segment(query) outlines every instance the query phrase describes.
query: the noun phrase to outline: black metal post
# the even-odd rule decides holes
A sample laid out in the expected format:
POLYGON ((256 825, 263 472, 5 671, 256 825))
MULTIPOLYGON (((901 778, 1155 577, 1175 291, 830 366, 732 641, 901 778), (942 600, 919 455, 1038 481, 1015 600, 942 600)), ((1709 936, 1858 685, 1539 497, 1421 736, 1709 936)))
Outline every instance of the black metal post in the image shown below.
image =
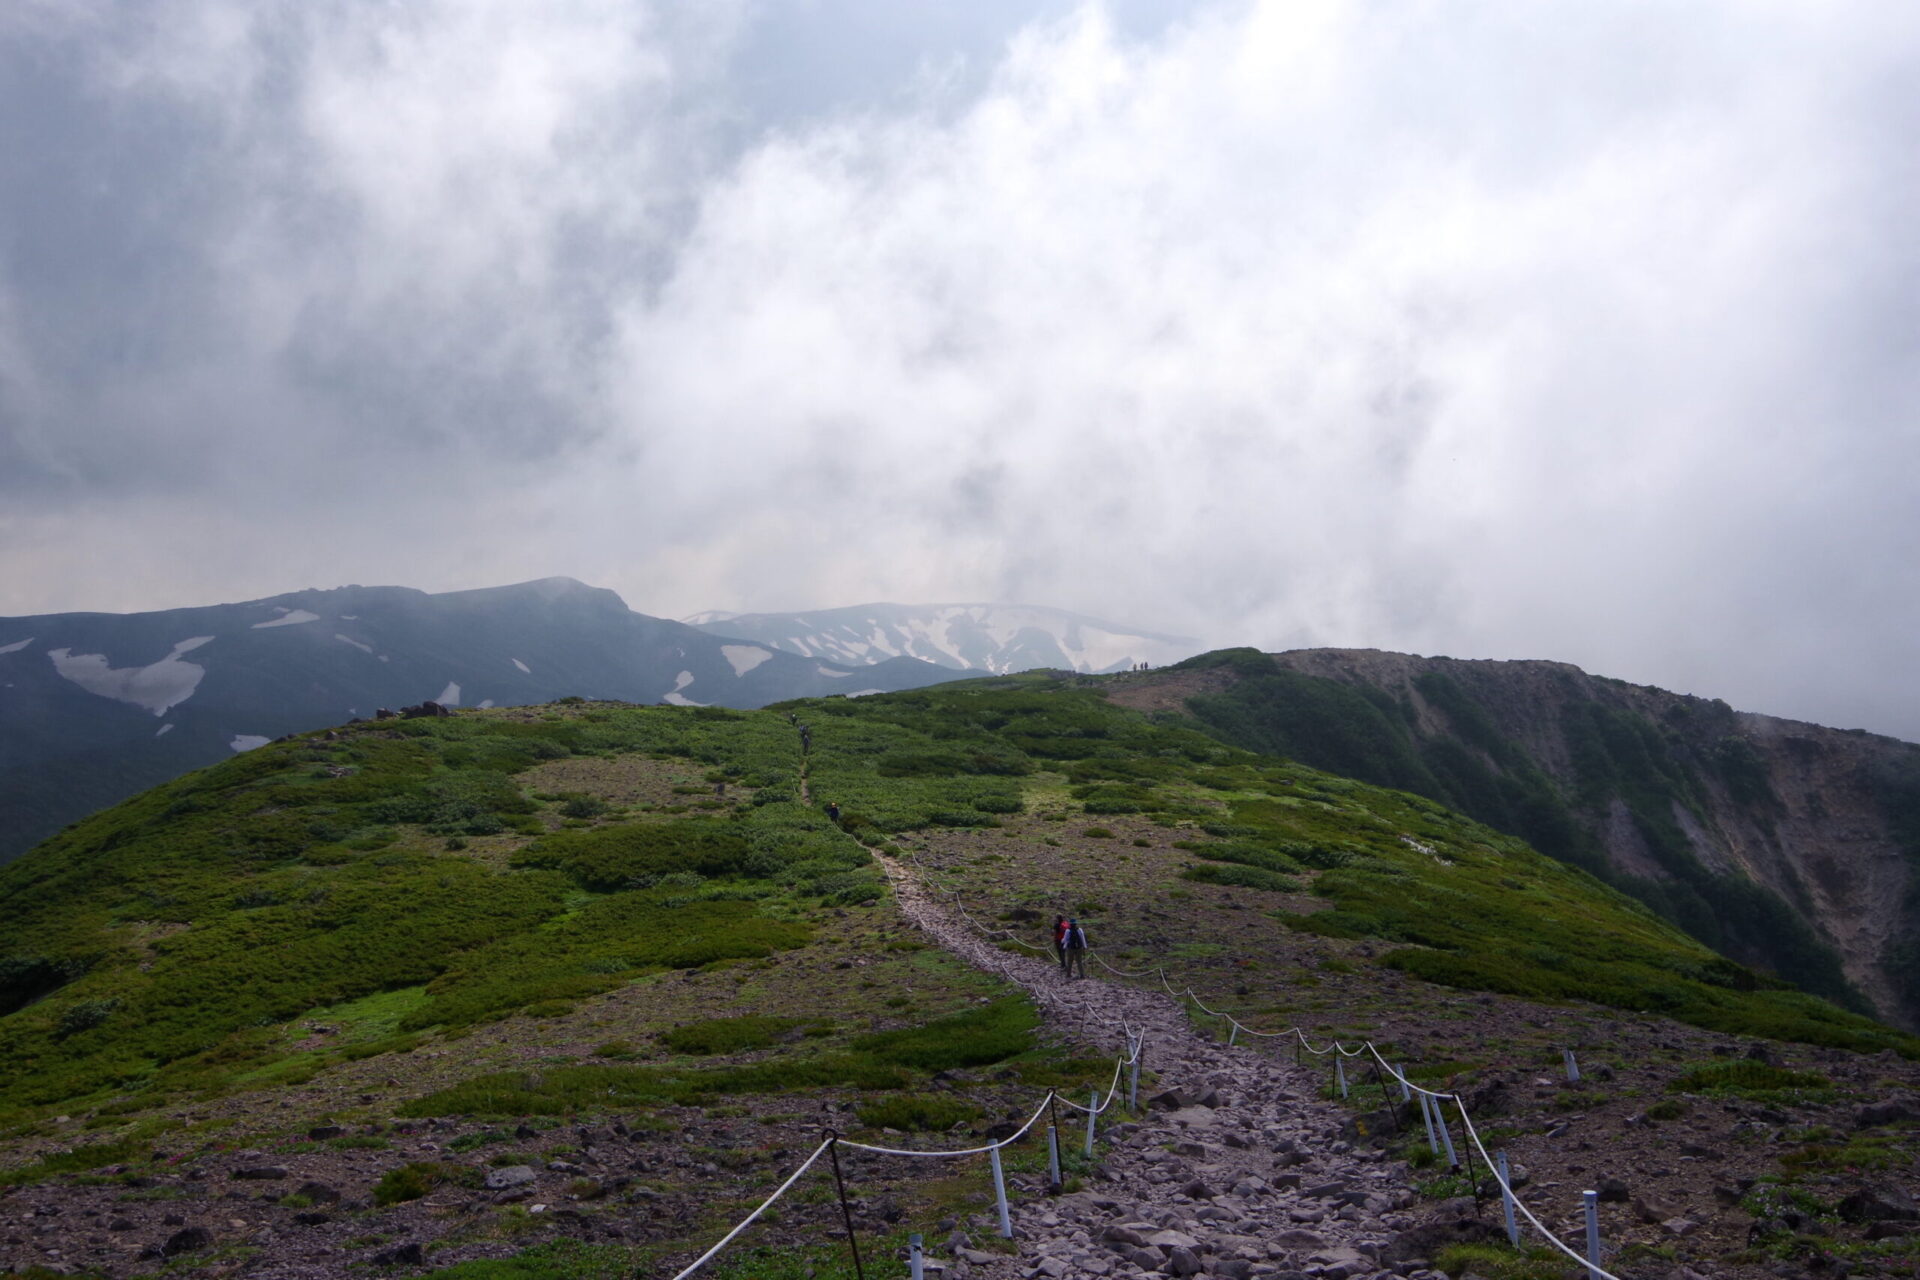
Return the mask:
POLYGON ((829 1151, 839 1200, 857 1279, 864 1280, 864 1273, 842 1174, 837 1155, 839 1136, 835 1130, 829 1128, 824 1131, 830 1142, 829 1151))
POLYGON ((1383 1092, 1383 1099, 1387 1105, 1396 1133, 1401 1130, 1401 1123, 1398 1116, 1397 1105, 1392 1098, 1391 1093, 1380 1070, 1377 1062, 1370 1060, 1368 1064, 1383 1092))

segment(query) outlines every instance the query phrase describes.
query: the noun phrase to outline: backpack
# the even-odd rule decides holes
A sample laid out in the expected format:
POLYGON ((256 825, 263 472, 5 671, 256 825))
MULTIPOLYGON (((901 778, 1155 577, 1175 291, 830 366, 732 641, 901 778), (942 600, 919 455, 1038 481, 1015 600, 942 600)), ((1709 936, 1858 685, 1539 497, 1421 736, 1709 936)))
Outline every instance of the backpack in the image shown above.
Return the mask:
POLYGON ((1084 932, 1077 922, 1071 922, 1068 927, 1066 941, 1066 947, 1071 950, 1083 950, 1087 948, 1087 942, 1084 932))

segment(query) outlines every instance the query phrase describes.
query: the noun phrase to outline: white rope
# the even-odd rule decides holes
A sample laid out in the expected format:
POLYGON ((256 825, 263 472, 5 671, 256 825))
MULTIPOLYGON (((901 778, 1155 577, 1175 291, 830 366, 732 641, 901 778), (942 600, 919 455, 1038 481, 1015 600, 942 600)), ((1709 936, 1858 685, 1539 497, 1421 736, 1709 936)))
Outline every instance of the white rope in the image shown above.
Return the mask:
POLYGON ((1006 1138, 981 1146, 957 1150, 940 1150, 936 1151, 895 1149, 857 1142, 843 1138, 838 1141, 842 1147, 889 1155, 925 1158, 948 1158, 985 1153, 1009 1145, 1025 1135, 1047 1109, 1049 1103, 1058 1097, 1051 1090, 1030 1118, 1013 1134, 1006 1138))
POLYGON ((816 1148, 804 1163, 797 1168, 776 1190, 719 1241, 675 1276, 673 1280, 684 1280, 713 1258, 753 1222, 806 1172, 833 1143, 834 1139, 827 1139, 816 1148))
POLYGON ((1501 1186, 1512 1203, 1535 1229, 1552 1244, 1574 1261, 1589 1270, 1590 1276, 1603 1280, 1619 1280, 1616 1276, 1583 1257, 1542 1224, 1513 1191, 1507 1180, 1501 1177, 1496 1163, 1488 1153, 1474 1128, 1463 1103, 1457 1095, 1447 1095, 1455 1104, 1460 1113, 1468 1136, 1487 1164, 1495 1181, 1501 1186))

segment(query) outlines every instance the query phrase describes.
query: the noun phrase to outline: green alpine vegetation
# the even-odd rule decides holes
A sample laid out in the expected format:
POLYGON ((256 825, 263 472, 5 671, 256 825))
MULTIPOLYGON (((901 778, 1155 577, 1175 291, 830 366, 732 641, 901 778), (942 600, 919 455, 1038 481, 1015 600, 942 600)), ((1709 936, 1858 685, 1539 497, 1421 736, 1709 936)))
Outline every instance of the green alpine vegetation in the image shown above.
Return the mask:
MULTIPOLYGON (((777 968, 886 893, 874 856, 894 857, 921 832, 992 832, 1004 823, 1057 823, 1045 844, 1076 843, 1089 818, 1151 824, 1187 855, 1178 875, 1259 895, 1301 932, 1384 942, 1376 962, 1446 985, 1657 1012, 1717 1030, 1915 1055, 1916 1041, 1723 958, 1593 876, 1419 796, 1336 777, 1108 704, 1095 681, 1032 676, 860 699, 822 699, 754 712, 587 703, 363 724, 275 743, 165 785, 75 825, 0 872, 0 916, 10 923, 0 959, 0 1123, 20 1127, 56 1109, 130 1118, 170 1100, 301 1084, 364 1057, 450 1043, 505 1017, 565 1017, 611 991, 667 973, 777 968), (795 720, 811 725, 812 753, 800 753, 795 720)), ((775 1087, 752 1065, 702 1065, 707 1054, 763 1053, 805 1067, 792 1081, 907 1090, 931 1072, 1019 1058, 1033 1049, 1031 1011, 1017 998, 962 1012, 984 980, 937 974, 907 950, 881 957, 929 977, 926 992, 860 1021, 815 1008, 760 1009, 746 1020, 694 1019, 649 1050, 678 1057, 635 1065, 613 1044, 603 1061, 443 1078, 403 1104, 413 1112, 561 1113, 605 1096, 683 1101, 775 1087)))

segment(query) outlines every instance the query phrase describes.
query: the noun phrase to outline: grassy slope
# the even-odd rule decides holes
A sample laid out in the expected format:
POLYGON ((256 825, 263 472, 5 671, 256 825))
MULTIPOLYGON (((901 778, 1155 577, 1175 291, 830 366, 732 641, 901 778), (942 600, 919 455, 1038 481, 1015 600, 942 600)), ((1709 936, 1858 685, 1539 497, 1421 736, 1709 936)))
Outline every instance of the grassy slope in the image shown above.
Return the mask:
POLYGON ((1352 777, 1421 794, 1530 842, 1542 852, 1596 874, 1713 947, 1752 957, 1800 987, 1863 1013, 1870 1007, 1844 976, 1837 954, 1783 898, 1741 875, 1715 873, 1700 862, 1672 815, 1676 806, 1699 810, 1707 773, 1729 794, 1764 816, 1775 806, 1763 769, 1746 740, 1734 734, 1734 715, 1723 703, 1686 699, 1677 727, 1620 707, 1570 699, 1564 720, 1577 784, 1564 789, 1496 726, 1493 714, 1459 683, 1436 671, 1419 678, 1420 694, 1450 725, 1450 735, 1423 737, 1415 730, 1412 707, 1383 691, 1286 670, 1255 650, 1234 650, 1199 656, 1181 667, 1228 669, 1236 676, 1227 688, 1191 699, 1190 712, 1221 740, 1251 749, 1283 754, 1352 777), (1668 878, 1627 877, 1610 868, 1594 829, 1615 799, 1624 804, 1668 878))
MULTIPOLYGON (((0 917, 13 921, 0 971, 17 1006, 0 1017, 0 1113, 15 1139, 5 1165, 74 1143, 74 1130, 47 1122, 54 1109, 76 1114, 96 1144, 21 1170, 26 1178, 140 1160, 167 1126, 170 1146, 258 1111, 253 1090, 278 1092, 295 1124, 392 1116, 568 1116, 601 1110, 709 1113, 797 1086, 851 1096, 868 1124, 939 1129, 1010 1099, 927 1094, 930 1071, 1012 1058, 1012 1090, 1090 1078, 1104 1067, 1033 1049, 1031 1008, 1000 986, 912 943, 888 907, 868 850, 923 857, 929 875, 1037 912, 1059 904, 1087 916, 1116 957, 1170 962, 1254 1022, 1310 1021, 1323 1032, 1377 1034, 1359 1011, 1368 992, 1466 1018, 1447 1002, 1406 999, 1412 979, 1660 1012, 1706 1027, 1916 1056, 1917 1042, 1736 967, 1584 874, 1429 802, 1242 751, 1107 705, 1094 682, 1031 677, 851 701, 836 699, 753 713, 580 705, 368 726, 276 744, 174 782, 76 826, 0 874, 0 917), (796 800, 804 777, 816 803, 839 802, 842 828, 796 800), (813 726, 814 752, 803 763, 789 713, 813 726), (1312 973, 1287 966, 1330 945, 1312 973)), ((1420 1036, 1380 1025, 1413 1055, 1420 1036)))

